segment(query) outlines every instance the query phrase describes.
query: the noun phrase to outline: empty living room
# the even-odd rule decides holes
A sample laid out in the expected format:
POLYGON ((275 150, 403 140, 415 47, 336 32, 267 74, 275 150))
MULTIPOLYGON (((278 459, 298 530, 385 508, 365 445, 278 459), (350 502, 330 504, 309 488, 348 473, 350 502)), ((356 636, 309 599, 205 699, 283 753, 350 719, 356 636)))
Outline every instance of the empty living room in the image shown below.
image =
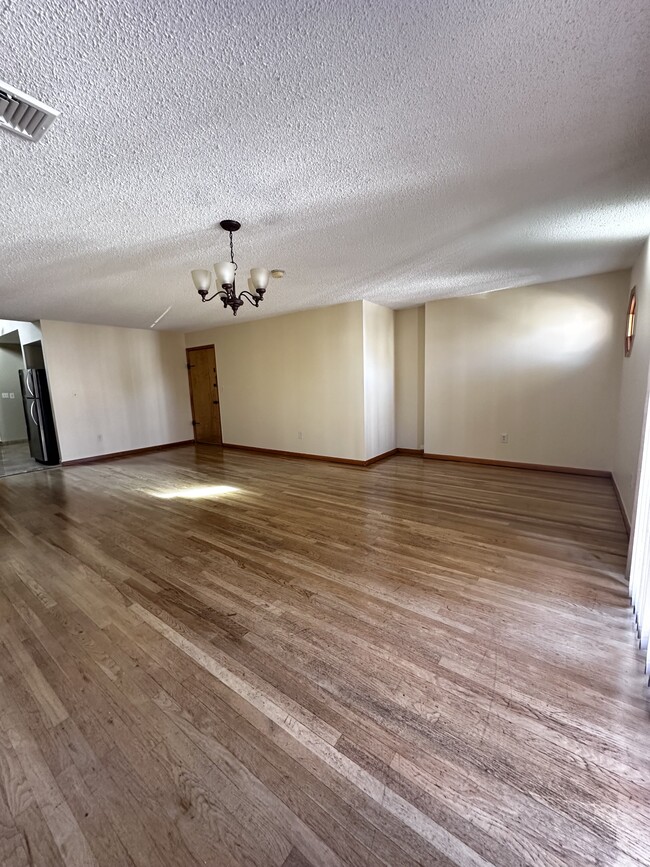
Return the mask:
POLYGON ((0 0, 0 740, 0 866, 16 867, 650 867, 650 8, 645 0, 542 0, 538 3, 404 0, 183 0, 0 0))

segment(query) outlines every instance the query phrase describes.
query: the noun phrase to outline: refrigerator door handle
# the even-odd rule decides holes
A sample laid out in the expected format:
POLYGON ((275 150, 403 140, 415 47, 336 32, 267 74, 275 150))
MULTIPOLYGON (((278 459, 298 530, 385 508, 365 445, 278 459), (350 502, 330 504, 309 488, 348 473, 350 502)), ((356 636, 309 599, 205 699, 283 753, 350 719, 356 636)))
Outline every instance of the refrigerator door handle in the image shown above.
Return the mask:
POLYGON ((35 401, 30 401, 30 411, 32 419, 37 428, 41 428, 40 427, 37 417, 35 415, 35 401))

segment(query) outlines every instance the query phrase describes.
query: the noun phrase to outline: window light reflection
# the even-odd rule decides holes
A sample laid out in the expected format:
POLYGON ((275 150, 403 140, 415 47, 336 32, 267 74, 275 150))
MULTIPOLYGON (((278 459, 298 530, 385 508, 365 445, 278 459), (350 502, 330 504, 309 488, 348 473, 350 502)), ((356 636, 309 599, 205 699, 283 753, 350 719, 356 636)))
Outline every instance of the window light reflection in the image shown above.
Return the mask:
POLYGON ((240 492, 239 488, 227 485, 215 485, 211 486, 201 486, 178 489, 172 489, 160 492, 149 492, 152 496, 162 499, 196 499, 218 497, 229 494, 240 492))

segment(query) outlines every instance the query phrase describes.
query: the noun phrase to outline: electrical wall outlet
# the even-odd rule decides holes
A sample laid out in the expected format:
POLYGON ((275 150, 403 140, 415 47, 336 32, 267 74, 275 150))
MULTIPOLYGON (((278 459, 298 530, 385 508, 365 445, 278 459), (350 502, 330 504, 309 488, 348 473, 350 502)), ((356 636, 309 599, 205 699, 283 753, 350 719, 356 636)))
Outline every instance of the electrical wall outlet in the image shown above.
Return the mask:
POLYGON ((6 399, 7 398, 9 397, 9 393, 8 392, 4 392, 3 394, 2 392, 2 398, 6 399))
POLYGON ((503 444, 507 444, 509 441, 509 437, 508 433, 502 433, 500 436, 500 442, 503 444))

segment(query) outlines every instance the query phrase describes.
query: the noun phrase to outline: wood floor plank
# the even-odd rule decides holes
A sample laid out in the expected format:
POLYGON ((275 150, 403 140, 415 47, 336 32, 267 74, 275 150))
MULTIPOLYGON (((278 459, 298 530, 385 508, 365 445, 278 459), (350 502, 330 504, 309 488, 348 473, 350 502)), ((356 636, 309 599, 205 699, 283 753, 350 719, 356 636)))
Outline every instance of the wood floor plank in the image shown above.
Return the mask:
POLYGON ((209 864, 264 867, 473 867, 650 867, 650 711, 641 655, 636 648, 625 583, 626 536, 611 483, 605 479, 397 457, 366 469, 203 447, 189 447, 106 463, 8 477, 0 481, 0 850, 3 865, 169 867, 209 864))
POLYGON ((2 724, 17 755, 37 804, 66 865, 93 867, 97 862, 72 812, 35 741, 21 719, 20 711, 5 690, 3 698, 2 724))
POLYGON ((63 855, 54 840, 52 834, 39 809, 34 802, 16 817, 16 823, 22 834, 28 858, 26 863, 31 867, 64 867, 63 855))

